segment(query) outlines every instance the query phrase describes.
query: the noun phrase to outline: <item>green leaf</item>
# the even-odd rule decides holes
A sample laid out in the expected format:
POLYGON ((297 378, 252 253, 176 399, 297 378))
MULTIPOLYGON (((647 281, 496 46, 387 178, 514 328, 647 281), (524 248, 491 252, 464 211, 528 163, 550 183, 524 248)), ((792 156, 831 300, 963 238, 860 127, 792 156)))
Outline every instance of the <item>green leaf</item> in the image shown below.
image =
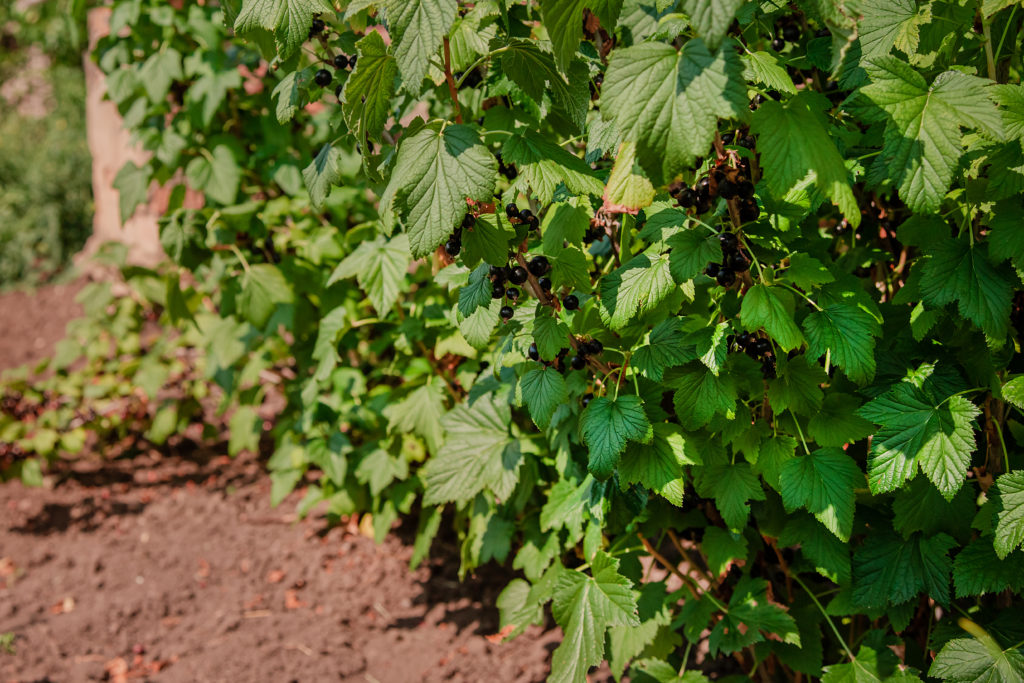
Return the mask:
POLYGON ((262 432, 263 421, 257 413, 255 407, 248 405, 241 405, 232 415, 229 422, 229 434, 228 453, 233 456, 243 451, 257 452, 259 447, 259 439, 262 432))
POLYGON ((866 384, 874 378, 876 364, 874 357, 875 337, 881 336, 881 329, 877 321, 866 311, 852 303, 838 303, 812 313, 805 318, 803 325, 808 344, 808 356, 818 357, 830 352, 830 361, 845 372, 850 379, 861 384, 866 384))
POLYGON ((891 534, 873 534, 872 541, 861 546, 855 553, 853 565, 854 575, 853 600, 861 608, 880 608, 888 604, 897 605, 915 599, 922 590, 943 605, 948 605, 950 598, 949 584, 952 567, 949 550, 957 545, 955 540, 943 533, 926 539, 917 533, 907 541, 891 534))
POLYGON ((860 212, 849 181, 849 173, 828 129, 822 112, 831 106, 823 96, 804 90, 784 103, 770 100, 762 104, 754 114, 751 131, 758 136, 758 148, 765 173, 764 177, 772 193, 781 197, 810 176, 819 188, 843 213, 853 226, 859 225, 860 212))
POLYGON ((544 217, 541 226, 542 240, 544 253, 550 255, 558 254, 563 247, 563 242, 568 242, 572 245, 580 245, 589 226, 590 220, 590 215, 584 206, 577 206, 569 202, 559 202, 550 206, 544 217))
POLYGON ((538 347, 538 351, 541 359, 550 361, 554 359, 560 350, 568 347, 568 337, 570 333, 568 327, 558 319, 544 313, 539 312, 533 326, 533 337, 538 347))
POLYGON ((769 53, 760 51, 746 53, 740 56, 743 64, 743 76, 745 80, 760 83, 770 89, 791 94, 796 94, 797 90, 785 68, 780 65, 774 56, 769 53))
POLYGON ((474 269, 470 275, 467 285, 459 289, 458 307, 459 313, 466 318, 471 315, 480 307, 488 307, 492 299, 492 294, 494 286, 489 277, 489 266, 482 264, 474 269))
POLYGON ((600 286, 600 312, 611 328, 617 330, 629 325, 636 316, 645 314, 655 309, 671 292, 676 286, 670 274, 669 256, 647 253, 637 256, 609 275, 602 279, 600 286))
POLYGON ((872 82, 861 89, 861 93, 883 109, 888 116, 882 152, 877 162, 898 186, 900 198, 915 212, 936 212, 940 207, 963 151, 960 126, 978 129, 998 139, 1003 134, 999 112, 990 98, 986 80, 955 71, 948 71, 939 75, 929 87, 922 76, 907 64, 893 57, 881 57, 868 63, 866 69, 872 82))
POLYGON ((464 231, 462 236, 463 248, 462 258, 465 264, 472 267, 481 260, 489 264, 501 265, 507 262, 510 242, 514 241, 516 237, 514 228, 500 214, 478 214, 472 228, 464 231))
POLYGON ((610 626, 639 626, 637 596, 629 579, 618 573, 619 560, 599 550, 591 565, 592 577, 578 571, 562 569, 558 574, 553 598, 552 615, 563 631, 563 640, 553 654, 550 681, 554 683, 584 683, 588 669, 600 663, 604 656, 605 633, 610 626))
POLYGON ((1007 140, 1024 139, 1024 85, 1000 84, 990 87, 990 92, 996 103, 1002 106, 1001 112, 1007 140))
POLYGON ((726 372, 717 376, 700 363, 688 367, 681 372, 678 378, 673 381, 673 385, 678 387, 673 400, 675 412, 684 429, 695 430, 709 423, 713 416, 719 413, 727 414, 734 410, 737 396, 734 379, 726 372))
POLYGON ((459 6, 456 0, 385 0, 387 23, 395 47, 394 54, 406 89, 415 94, 419 92, 422 81, 427 72, 429 61, 438 51, 444 37, 452 26, 459 6))
POLYGON ((552 44, 554 55, 560 69, 566 72, 578 49, 583 36, 583 9, 589 9, 597 15, 605 29, 610 32, 614 29, 623 0, 541 0, 539 4, 542 20, 552 44))
POLYGON ((873 493, 882 493, 896 490, 920 468, 949 501, 962 486, 975 446, 973 420, 980 412, 971 402, 960 396, 952 396, 944 401, 934 401, 921 390, 909 383, 900 383, 861 408, 857 413, 881 426, 873 439, 869 459, 869 484, 873 493))
MULTIPOLYGON (((631 671, 638 671, 653 679, 658 683, 709 683, 709 679, 698 671, 686 671, 680 677, 676 668, 666 662, 649 658, 635 662, 632 666, 631 671)), ((631 680, 642 680, 634 675, 631 680)))
POLYGON ((242 0, 242 5, 234 23, 236 33, 243 34, 264 29, 274 32, 277 48, 281 59, 288 59, 307 39, 314 15, 321 12, 333 15, 334 9, 327 0, 242 0))
POLYGON ((829 394, 825 398, 821 408, 808 422, 808 434, 818 445, 826 447, 840 447, 847 443, 853 443, 872 434, 874 430, 873 425, 855 412, 862 404, 856 398, 847 394, 829 394))
POLYGON ((1024 679, 1024 656, 1019 649, 1004 650, 987 634, 982 632, 978 638, 957 638, 946 643, 935 658, 928 672, 929 676, 939 678, 950 683, 1016 683, 1024 679))
POLYGON ((804 338, 793 319, 793 297, 788 291, 778 287, 770 287, 759 284, 750 288, 743 297, 740 315, 741 321, 746 329, 753 331, 763 328, 784 351, 790 351, 804 344, 804 338))
POLYGON ((1001 559, 1006 558, 1009 553, 1024 544, 1024 471, 1017 471, 1001 475, 996 482, 998 497, 996 505, 997 515, 994 544, 997 554, 1001 559))
POLYGON ((271 264, 257 264, 249 267, 242 278, 242 287, 238 299, 239 310, 243 317, 257 328, 261 328, 266 325, 278 304, 293 302, 294 295, 291 284, 279 268, 271 264))
POLYGON ((837 583, 846 584, 850 581, 852 571, 849 545, 842 541, 811 516, 805 514, 789 515, 779 539, 780 546, 800 546, 800 551, 813 565, 820 574, 837 583))
POLYGON ((1001 344, 1008 331, 1013 292, 1013 281, 1005 266, 995 267, 989 259, 987 244, 971 244, 965 239, 947 239, 927 250, 928 259, 923 263, 920 290, 923 301, 930 306, 943 306, 956 300, 960 314, 980 327, 990 339, 1001 344))
POLYGON ((668 238, 666 245, 671 248, 670 259, 670 268, 673 279, 680 284, 694 278, 702 272, 709 262, 722 262, 721 242, 716 234, 709 234, 702 228, 691 228, 678 233, 668 238))
POLYGON ((765 494, 757 476, 746 461, 732 464, 721 464, 709 465, 701 468, 698 483, 698 493, 704 497, 713 497, 717 507, 727 525, 733 530, 739 532, 745 527, 750 509, 749 500, 765 500, 765 494))
POLYGON ((191 187, 202 192, 212 200, 225 205, 234 205, 237 197, 241 176, 239 166, 231 149, 225 144, 215 146, 210 154, 193 158, 186 168, 186 176, 191 187))
POLYGON ((768 596, 768 581, 743 576, 736 585, 729 601, 728 609, 714 627, 708 639, 708 645, 712 655, 719 653, 730 654, 765 639, 762 631, 781 641, 800 646, 799 632, 794 619, 780 606, 772 602, 768 596))
POLYGON ((798 287, 807 290, 813 289, 821 285, 833 282, 835 278, 831 273, 819 260, 802 253, 796 253, 791 256, 789 266, 783 276, 798 287))
POLYGON ((1003 559, 998 557, 990 538, 981 538, 973 542, 958 553, 954 561, 953 578, 957 598, 983 595, 987 593, 1000 593, 1006 590, 1018 592, 1024 588, 1024 553, 1016 552, 1003 559))
POLYGON ((914 670, 903 668, 898 657, 889 646, 881 631, 869 632, 853 661, 824 667, 821 683, 920 683, 920 678, 914 670))
POLYGON ((636 161, 636 145, 632 142, 622 142, 619 147, 613 167, 606 184, 603 195, 606 210, 611 212, 626 213, 635 213, 640 209, 650 205, 655 195, 654 187, 636 161))
POLYGON ((679 172, 692 165, 696 157, 706 154, 716 131, 718 118, 738 118, 746 110, 747 98, 741 74, 742 67, 733 50, 724 48, 713 54, 701 39, 687 40, 680 51, 664 43, 652 42, 613 50, 602 88, 601 109, 604 117, 613 119, 622 138, 637 142, 639 162, 657 182, 674 177, 679 172))
POLYGON ((662 496, 674 505, 682 506, 685 486, 684 469, 686 465, 702 464, 701 457, 695 446, 687 443, 686 436, 678 426, 667 423, 658 423, 653 426, 653 440, 649 445, 630 444, 618 465, 619 481, 629 483, 639 483, 662 496))
POLYGON ((431 505, 447 502, 463 503, 473 499, 481 491, 489 489, 500 498, 506 498, 511 494, 517 480, 521 458, 519 443, 508 434, 511 415, 508 404, 489 393, 471 404, 459 404, 440 420, 446 434, 444 444, 436 456, 428 460, 420 471, 424 482, 424 504, 431 505))
POLYGON ((767 395, 772 408, 777 414, 790 410, 802 415, 816 415, 822 403, 823 395, 820 385, 828 381, 828 376, 819 365, 808 360, 808 355, 799 355, 790 360, 777 358, 777 378, 769 381, 767 395))
POLYGON ((563 376, 556 369, 549 367, 535 367, 524 374, 520 382, 523 399, 535 424, 543 430, 547 427, 556 408, 568 401, 568 390, 563 376))
POLYGON ((605 480, 611 476, 628 441, 644 441, 652 428, 644 411, 641 399, 637 396, 625 395, 614 399, 603 397, 593 399, 580 416, 580 431, 583 439, 589 450, 588 470, 599 480, 605 480))
POLYGON ((394 202, 399 216, 408 229, 412 254, 416 258, 428 255, 450 235, 468 211, 467 200, 486 201, 491 199, 497 170, 497 161, 480 141, 475 131, 467 126, 455 124, 443 128, 439 125, 429 125, 402 142, 386 193, 395 196, 394 202))
POLYGON ((633 353, 633 367, 639 370, 644 376, 659 382, 663 379, 665 369, 685 364, 696 357, 694 348, 685 346, 685 336, 681 329, 681 318, 668 318, 655 326, 633 353))
POLYGON ((511 185, 510 192, 528 194, 528 189, 532 189, 540 203, 549 205, 559 184, 563 184, 570 194, 581 194, 602 195, 604 184, 593 173, 589 166, 581 159, 530 131, 521 134, 509 138, 502 147, 502 156, 505 163, 515 164, 519 174, 511 185))
POLYGON ((1018 376, 1004 383, 1001 389, 1002 399, 1024 412, 1024 376, 1018 376))
POLYGON ((388 433, 415 433, 425 440, 429 452, 435 456, 439 454, 444 438, 442 419, 445 413, 444 400, 444 393, 439 381, 434 381, 418 388, 401 401, 390 403, 382 412, 388 420, 388 433))
POLYGON ((733 565, 735 560, 745 561, 748 551, 748 541, 741 533, 733 533, 715 526, 710 526, 705 529, 700 548, 707 560, 708 568, 713 578, 718 578, 733 565))
POLYGON ((852 528, 856 495, 854 489, 863 486, 864 476, 855 461, 838 448, 817 449, 808 455, 790 460, 783 466, 780 477, 780 486, 782 498, 787 510, 803 507, 813 514, 830 531, 843 541, 848 541, 852 528))
MULTIPOLYGON (((341 262, 328 280, 328 287, 340 278, 351 276, 348 271, 354 270, 360 287, 366 293, 378 316, 384 316, 394 307, 404 284, 409 261, 408 237, 402 233, 389 240, 380 235, 374 240, 361 243, 351 255, 341 262)), ((490 300, 490 290, 488 286, 487 299, 490 300)))
POLYGON ((498 56, 498 63, 502 71, 531 98, 538 103, 542 102, 546 87, 558 109, 566 113, 579 130, 584 127, 589 106, 588 72, 580 61, 573 62, 568 72, 569 79, 557 70, 552 54, 541 50, 536 43, 519 39, 512 39, 504 47, 505 51, 498 56))
POLYGON ((316 69, 311 68, 291 71, 284 76, 273 89, 272 96, 277 101, 275 112, 278 123, 285 124, 292 120, 304 105, 308 103, 308 90, 314 83, 314 76, 316 69))
POLYGON ((138 206, 148 201, 148 192, 150 181, 150 171, 148 166, 139 167, 132 161, 128 161, 121 168, 115 177, 113 183, 113 187, 118 190, 120 216, 122 224, 126 223, 133 215, 138 206))
POLYGON ((918 41, 918 28, 922 20, 927 21, 930 17, 930 12, 920 13, 914 0, 867 0, 863 7, 863 17, 859 25, 859 34, 863 59, 871 59, 888 55, 894 46, 911 56, 917 49, 918 41))
POLYGON ((397 91, 395 81, 398 71, 396 59, 389 54, 380 33, 375 31, 369 33, 356 44, 358 55, 357 65, 346 81, 342 97, 342 110, 346 123, 359 140, 370 139, 379 142, 386 122, 391 112, 391 101, 397 91))
POLYGON ((704 40, 710 50, 716 50, 725 37, 738 9, 744 4, 746 0, 685 0, 682 4, 683 11, 688 15, 697 35, 704 40))
POLYGON ((303 170, 302 175, 313 205, 317 209, 321 208, 329 195, 333 186, 341 180, 342 175, 340 165, 342 151, 329 142, 321 148, 312 162, 303 170))
POLYGON ((893 501, 893 528, 907 538, 918 531, 930 536, 940 532, 945 532, 957 538, 963 538, 970 534, 970 521, 975 513, 975 505, 972 492, 967 488, 962 488, 952 500, 946 500, 938 490, 924 477, 915 477, 908 485, 901 488, 893 501))
POLYGON ((168 47, 150 55, 139 69, 139 77, 152 103, 158 104, 166 98, 173 81, 183 78, 181 53, 173 48, 168 47))

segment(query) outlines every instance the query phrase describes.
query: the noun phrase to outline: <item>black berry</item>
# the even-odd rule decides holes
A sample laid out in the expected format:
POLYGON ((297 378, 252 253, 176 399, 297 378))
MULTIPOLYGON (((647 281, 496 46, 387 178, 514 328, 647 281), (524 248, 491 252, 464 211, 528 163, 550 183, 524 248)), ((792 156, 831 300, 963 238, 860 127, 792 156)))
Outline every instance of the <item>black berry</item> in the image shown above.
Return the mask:
POLYGON ((784 49, 785 45, 784 39, 780 37, 777 37, 771 41, 771 45, 772 49, 776 51, 780 51, 784 49))
POLYGON ((490 266, 489 271, 489 276, 497 283, 503 282, 506 278, 506 269, 502 267, 498 266, 490 266))
POLYGON ((562 303, 566 310, 570 310, 570 311, 578 309, 579 305, 579 300, 576 295, 570 294, 563 298, 562 303))
POLYGON ((697 195, 693 189, 687 187, 681 190, 678 195, 678 203, 681 208, 690 208, 696 203, 697 195))
POLYGON ((527 221, 530 230, 535 230, 539 229, 539 219, 535 216, 531 215, 527 221))
POLYGON ((333 63, 335 68, 340 70, 348 68, 349 61, 346 55, 342 54, 337 54, 333 59, 333 63))
POLYGON ((735 138, 734 132, 730 131, 721 135, 722 142, 726 145, 732 144, 735 138))
POLYGON ((741 253, 735 251, 729 258, 725 264, 736 273, 748 271, 749 267, 749 263, 741 253))
POLYGON ((724 287, 730 287, 736 280, 736 276, 732 269, 725 267, 721 267, 716 277, 718 284, 724 287))
POLYGON ((601 342, 595 339, 592 339, 583 343, 583 348, 588 355, 596 356, 601 354, 603 351, 603 346, 601 342))
POLYGON ((750 201, 744 204, 740 209, 740 218, 742 222, 756 221, 760 214, 760 210, 755 201, 750 201))
MULTIPOLYGON (((743 147, 747 149, 754 149, 756 142, 754 138, 750 135, 746 135, 740 139, 738 144, 743 147)), ((760 94, 758 97, 762 97, 760 94)))
POLYGON ((701 193, 708 192, 710 189, 710 179, 707 177, 702 177, 698 182, 696 187, 698 192, 701 193))
POLYGON ((579 355, 574 355, 571 360, 571 367, 575 370, 582 370, 586 366, 586 362, 585 358, 579 355))
POLYGON ((513 317, 514 313, 513 309, 507 305, 501 308, 499 312, 500 317, 504 320, 507 321, 513 317))
POLYGON ((492 289, 492 299, 502 299, 505 295, 505 289, 503 285, 498 283, 495 283, 492 289))
POLYGON ((550 279, 546 277, 542 277, 538 279, 538 284, 543 291, 547 292, 551 291, 552 287, 552 283, 550 279))
POLYGON ((755 189, 753 183, 748 180, 745 180, 737 184, 737 190, 738 196, 744 199, 749 199, 753 197, 755 189))
POLYGON ((740 348, 745 348, 753 339, 751 334, 747 331, 743 331, 738 335, 736 340, 737 344, 740 348))
POLYGON ((452 257, 457 256, 461 249, 461 244, 458 240, 454 239, 449 239, 445 245, 445 250, 448 255, 452 257))
POLYGON ((723 179, 718 185, 718 195, 727 200, 730 200, 736 197, 738 193, 738 188, 733 182, 727 179, 723 179))
POLYGON ((340 85, 335 89, 335 94, 336 98, 340 101, 342 98, 343 91, 343 87, 344 86, 340 85))
POLYGON ((333 78, 332 74, 327 69, 320 69, 315 73, 314 78, 315 83, 319 86, 324 87, 328 86, 332 82, 333 78))
POLYGON ((793 24, 784 26, 781 33, 783 38, 787 41, 792 42, 797 42, 800 38, 800 28, 793 24))
POLYGON ((318 18, 314 18, 312 22, 310 29, 310 36, 316 35, 324 31, 326 26, 324 21, 318 18))
POLYGON ((709 263, 704 270, 705 275, 712 278, 716 278, 718 274, 720 269, 720 265, 716 263, 709 263))
POLYGON ((719 235, 719 240, 723 249, 730 250, 734 250, 737 248, 738 242, 736 235, 730 232, 724 232, 719 235))
POLYGON ((505 295, 509 300, 513 301, 517 301, 520 296, 520 290, 514 287, 510 287, 505 291, 505 295))
POLYGON ((540 358, 538 348, 536 343, 532 343, 529 348, 528 353, 529 358, 534 361, 539 361, 540 358))
POLYGON ((521 266, 515 266, 511 271, 508 278, 513 284, 520 285, 524 283, 528 278, 528 272, 521 266))
POLYGON ((530 260, 528 264, 528 269, 531 274, 538 277, 547 273, 550 268, 549 262, 547 258, 539 255, 530 260))
POLYGON ((357 55, 353 55, 348 58, 350 68, 355 68, 357 59, 357 55))
POLYGON ((467 229, 471 228, 475 225, 476 219, 474 215, 467 213, 464 217, 461 224, 462 227, 467 229))
POLYGON ((772 350, 772 346, 770 341, 765 338, 758 338, 754 344, 754 349, 758 355, 763 355, 767 353, 772 350))
POLYGON ((518 207, 514 203, 510 203, 505 207, 506 216, 510 219, 518 217, 519 213, 518 207))
POLYGON ((528 209, 524 209, 519 212, 518 216, 521 221, 525 222, 529 222, 534 217, 532 212, 528 209))

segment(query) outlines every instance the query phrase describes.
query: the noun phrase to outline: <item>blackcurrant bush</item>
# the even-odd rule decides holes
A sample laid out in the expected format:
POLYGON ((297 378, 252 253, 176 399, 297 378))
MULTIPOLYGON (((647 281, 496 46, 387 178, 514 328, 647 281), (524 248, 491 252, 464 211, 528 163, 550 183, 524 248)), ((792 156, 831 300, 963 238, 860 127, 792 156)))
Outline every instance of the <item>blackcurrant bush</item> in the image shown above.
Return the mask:
POLYGON ((550 268, 549 262, 547 258, 541 255, 539 255, 530 260, 528 264, 528 269, 531 274, 538 277, 547 273, 550 268))
POLYGON ((461 249, 461 244, 458 240, 454 239, 449 239, 445 245, 445 250, 448 255, 452 257, 457 256, 461 249))
POLYGON ((704 270, 704 274, 712 278, 716 278, 718 274, 720 269, 720 265, 716 263, 709 263, 704 270))
POLYGON ((503 285, 496 282, 492 288, 492 299, 502 299, 505 295, 505 289, 503 285))
POLYGON ((552 288, 552 283, 550 278, 544 277, 540 277, 538 280, 538 284, 542 290, 546 292, 550 292, 552 288))
POLYGON ((333 64, 336 69, 342 70, 347 68, 349 64, 349 61, 346 55, 342 54, 337 54, 333 59, 333 64))
POLYGON ((721 267, 716 277, 718 284, 724 287, 730 287, 736 280, 736 275, 729 267, 721 267))
POLYGON ((738 273, 747 271, 749 268, 749 263, 745 257, 739 252, 734 252, 729 258, 725 264, 734 271, 738 273))
POLYGON ((780 51, 784 49, 785 45, 784 39, 780 37, 777 37, 771 41, 771 45, 772 49, 776 51, 780 51))
POLYGON ((531 343, 528 351, 528 355, 531 360, 535 361, 539 361, 540 359, 538 348, 536 343, 531 343))
POLYGON ((513 301, 517 301, 520 296, 520 289, 513 287, 511 287, 505 290, 505 295, 509 300, 513 301))
POLYGON ((570 310, 570 311, 578 309, 579 305, 579 298, 575 295, 571 294, 563 297, 562 304, 566 310, 570 310))
POLYGON ((582 370, 586 366, 586 362, 585 358, 579 355, 574 355, 571 360, 571 367, 575 370, 582 370))
POLYGON ((514 310, 510 306, 506 305, 500 309, 499 314, 502 319, 506 321, 510 320, 514 314, 514 310))
POLYGON ((326 87, 332 82, 333 78, 332 74, 327 69, 319 69, 314 76, 314 80, 317 85, 321 87, 326 87))
POLYGON ((515 203, 509 203, 505 208, 506 216, 510 219, 514 218, 519 216, 519 210, 515 203))
POLYGON ((737 248, 738 242, 736 235, 730 232, 724 232, 718 235, 722 248, 728 250, 734 250, 737 248))
POLYGON ((695 205, 697 198, 697 194, 692 188, 687 187, 680 190, 677 201, 680 207, 685 208, 689 208, 695 205))
POLYGON ((800 28, 794 24, 788 24, 782 28, 782 36, 786 41, 795 42, 800 39, 800 28))
POLYGON ((513 284, 520 285, 527 281, 528 277, 527 271, 521 266, 515 266, 511 271, 508 278, 513 284))

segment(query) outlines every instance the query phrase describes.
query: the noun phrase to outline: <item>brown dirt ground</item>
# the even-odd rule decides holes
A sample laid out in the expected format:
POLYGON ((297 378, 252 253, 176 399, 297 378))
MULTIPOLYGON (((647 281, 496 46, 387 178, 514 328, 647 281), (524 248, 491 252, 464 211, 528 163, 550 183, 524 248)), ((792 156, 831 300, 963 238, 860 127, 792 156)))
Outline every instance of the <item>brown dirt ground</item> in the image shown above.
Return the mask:
MULTIPOLYGON (((211 448, 177 448, 106 462, 95 456, 53 468, 43 489, 27 489, 11 481, 0 488, 0 635, 14 632, 13 653, 0 648, 0 681, 24 683, 91 681, 333 681, 371 683, 431 681, 542 681, 559 635, 557 629, 534 629, 507 644, 494 644, 485 637, 499 630, 494 600, 511 575, 501 568, 486 568, 464 583, 457 582, 458 554, 453 538, 437 540, 429 563, 410 573, 408 535, 400 530, 379 546, 359 533, 356 525, 329 528, 321 517, 297 520, 293 510, 303 492, 296 492, 276 509, 269 508, 270 483, 262 462, 253 455, 230 459, 211 448)), ((72 302, 76 286, 44 287, 35 298, 19 292, 0 296, 0 321, 8 333, 0 336, 0 367, 44 358, 78 309, 72 302)))

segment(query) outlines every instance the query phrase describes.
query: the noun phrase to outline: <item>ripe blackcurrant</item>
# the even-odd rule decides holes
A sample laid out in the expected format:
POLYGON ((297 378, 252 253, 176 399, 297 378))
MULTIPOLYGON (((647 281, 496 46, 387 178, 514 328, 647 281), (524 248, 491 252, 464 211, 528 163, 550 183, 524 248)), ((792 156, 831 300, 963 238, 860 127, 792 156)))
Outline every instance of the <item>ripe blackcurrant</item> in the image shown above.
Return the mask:
POLYGON ((474 215, 468 212, 464 217, 461 224, 462 227, 468 229, 473 227, 476 223, 476 219, 474 215))
POLYGON ((740 218, 742 222, 756 221, 760 214, 760 210, 756 202, 750 201, 742 206, 740 209, 740 218))
POLYGON ((312 22, 310 29, 310 35, 313 36, 323 32, 326 26, 324 21, 318 18, 314 18, 312 22))
POLYGON ((529 358, 534 361, 539 361, 540 358, 538 348, 536 343, 532 343, 529 348, 528 353, 529 358))
POLYGON ((538 279, 538 284, 542 290, 546 292, 550 292, 552 288, 552 283, 550 279, 546 277, 542 277, 538 279))
POLYGON ((520 296, 520 290, 513 287, 511 287, 505 290, 505 295, 509 300, 513 301, 517 301, 520 296))
POLYGON ((736 280, 736 276, 732 269, 725 267, 721 267, 716 277, 718 284, 724 287, 730 287, 736 280))
POLYGON ((723 249, 728 250, 734 250, 737 248, 738 242, 736 235, 730 232, 724 232, 719 235, 719 240, 723 249))
POLYGON ((528 209, 522 209, 518 214, 519 219, 523 222, 529 222, 532 217, 533 219, 533 213, 528 209))
POLYGON ((337 54, 333 59, 333 64, 336 69, 342 70, 347 68, 349 64, 349 61, 346 55, 342 54, 337 54))
POLYGON ((343 92, 343 85, 339 85, 335 90, 335 95, 338 100, 341 101, 343 92))
POLYGON ((502 319, 506 321, 510 320, 514 314, 514 310, 510 306, 506 305, 500 309, 499 314, 502 319))
POLYGON ((528 277, 527 271, 521 266, 515 266, 511 271, 508 278, 513 284, 520 285, 527 281, 528 277))
POLYGON ((354 69, 356 65, 357 57, 357 55, 353 54, 355 55, 351 55, 348 59, 350 67, 354 69))
POLYGON ((452 257, 457 256, 461 249, 461 242, 453 238, 447 241, 445 245, 445 250, 448 255, 452 257))
MULTIPOLYGON (((746 135, 740 139, 738 144, 743 147, 750 150, 754 149, 756 142, 754 138, 750 135, 746 135)), ((758 97, 762 97, 760 94, 758 97)))
POLYGON ((571 360, 571 367, 575 370, 582 370, 586 366, 586 362, 585 358, 579 355, 574 355, 571 360))
POLYGON ((735 136, 734 132, 730 131, 729 132, 723 133, 721 137, 723 144, 728 145, 732 144, 734 140, 735 136))
POLYGON ((505 289, 503 285, 499 283, 495 283, 492 288, 492 299, 502 299, 505 295, 505 289))
POLYGON ((593 356, 600 355, 603 351, 603 346, 601 342, 595 339, 584 342, 583 347, 587 355, 591 355, 593 356))
POLYGON ((697 189, 698 193, 706 192, 710 190, 710 179, 707 177, 703 177, 698 181, 697 185, 697 189))
POLYGON ((735 251, 729 258, 725 264, 734 271, 738 273, 747 271, 749 268, 749 263, 741 253, 735 251))
POLYGON ((333 78, 332 74, 327 69, 319 69, 314 76, 314 80, 317 85, 321 87, 326 87, 332 82, 333 78))
POLYGON ((711 210, 711 200, 707 197, 701 197, 696 205, 695 210, 697 214, 704 214, 711 210))
POLYGON ((770 341, 765 338, 760 338, 756 340, 754 348, 758 355, 763 355, 767 353, 772 350, 772 346, 770 341))
POLYGON ((510 219, 514 218, 519 216, 519 210, 515 203, 509 203, 505 208, 506 216, 510 219))
POLYGON ((721 266, 717 263, 708 263, 704 270, 704 274, 712 278, 716 278, 719 272, 721 266))
POLYGON ((566 310, 570 310, 570 311, 578 309, 579 305, 579 300, 576 295, 570 294, 563 298, 562 303, 566 310))
POLYGON ((745 348, 753 339, 751 333, 746 331, 742 331, 736 338, 737 344, 740 348, 745 348))
POLYGON ((535 230, 539 229, 539 219, 535 216, 531 215, 527 221, 530 230, 535 230))
POLYGON ((697 194, 693 189, 686 187, 681 190, 678 195, 678 203, 681 208, 689 208, 695 205, 697 198, 697 194))
POLYGON ((738 188, 733 182, 727 179, 725 179, 718 183, 718 195, 727 200, 730 200, 736 197, 738 193, 738 188))
POLYGON ((782 36, 786 41, 795 42, 800 39, 800 28, 794 24, 788 24, 782 28, 782 36))
POLYGON ((504 267, 496 266, 490 266, 489 271, 489 276, 495 283, 499 283, 503 282, 506 278, 506 270, 504 267))
POLYGON ((744 180, 737 185, 737 190, 738 196, 744 199, 749 199, 753 197, 755 189, 753 183, 748 180, 744 180))
POLYGON ((549 262, 547 258, 541 255, 539 255, 530 260, 528 264, 528 269, 531 274, 538 277, 547 273, 550 268, 549 262))
POLYGON ((777 37, 771 41, 771 45, 772 49, 776 51, 780 51, 784 49, 785 45, 785 41, 782 37, 777 37))

